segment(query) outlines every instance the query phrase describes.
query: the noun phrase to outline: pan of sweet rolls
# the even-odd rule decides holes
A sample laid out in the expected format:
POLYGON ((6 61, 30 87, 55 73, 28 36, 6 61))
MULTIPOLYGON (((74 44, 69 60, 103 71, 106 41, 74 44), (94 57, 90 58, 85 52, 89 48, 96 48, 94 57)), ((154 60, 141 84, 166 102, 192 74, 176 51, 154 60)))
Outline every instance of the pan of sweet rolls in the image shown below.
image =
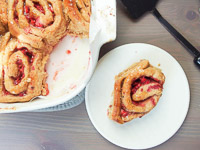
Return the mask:
POLYGON ((91 10, 91 5, 90 0, 15 0, 0 0, 0 76, 0 103, 5 103, 26 102, 31 100, 35 97, 42 95, 48 95, 49 91, 46 81, 48 75, 46 71, 45 66, 48 61, 49 57, 54 49, 54 47, 64 36, 69 35, 87 38, 89 37, 89 30, 91 10))

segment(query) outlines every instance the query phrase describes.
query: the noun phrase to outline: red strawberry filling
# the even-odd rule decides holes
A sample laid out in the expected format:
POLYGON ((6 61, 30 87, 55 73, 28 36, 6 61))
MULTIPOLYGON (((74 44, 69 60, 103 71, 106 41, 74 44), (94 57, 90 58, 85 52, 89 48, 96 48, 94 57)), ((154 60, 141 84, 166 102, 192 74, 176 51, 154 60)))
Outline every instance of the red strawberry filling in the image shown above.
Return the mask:
POLYGON ((4 95, 9 95, 10 94, 4 87, 3 90, 4 95))
POLYGON ((24 77, 25 76, 24 73, 24 67, 25 67, 22 61, 23 60, 17 60, 16 63, 18 67, 18 76, 14 78, 13 76, 14 82, 15 83, 13 84, 18 85, 24 77))
MULTIPOLYGON (((39 18, 40 17, 35 18, 35 17, 30 15, 30 8, 28 6, 24 6, 24 14, 26 18, 31 25, 36 27, 43 28, 44 26, 44 25, 40 23, 39 18)), ((34 7, 36 7, 40 12, 44 14, 45 12, 42 6, 38 3, 34 3, 34 7)))
POLYGON ((27 6, 26 7, 25 5, 24 10, 27 15, 30 11, 29 7, 27 6))
MULTIPOLYGON (((147 77, 143 76, 144 77, 141 77, 133 82, 132 87, 131 93, 132 95, 136 93, 136 92, 140 87, 145 85, 148 84, 152 83, 156 83, 157 84, 150 85, 147 90, 147 92, 149 92, 154 89, 158 89, 162 88, 162 84, 159 83, 159 80, 155 79, 151 77, 147 77)), ((133 104, 137 106, 140 106, 145 107, 145 100, 141 101, 132 101, 133 104)), ((151 100, 153 105, 156 105, 156 103, 153 97, 151 97, 151 99, 149 100, 151 100)), ((141 92, 143 92, 143 88, 141 88, 141 92)))
MULTIPOLYGON (((16 62, 16 64, 18 68, 18 75, 17 77, 13 77, 14 81, 14 84, 17 85, 19 84, 24 77, 25 76, 24 71, 25 66, 24 65, 21 59, 18 59, 16 62)), ((28 49, 24 47, 19 49, 17 50, 19 50, 25 55, 28 57, 28 60, 30 64, 32 64, 34 60, 34 56, 32 52, 28 51, 28 49)))
POLYGON ((17 24, 18 22, 18 15, 16 9, 14 12, 14 19, 17 24))
MULTIPOLYGON (((3 94, 6 96, 6 95, 10 95, 21 96, 22 97, 26 95, 26 91, 22 92, 18 94, 12 94, 6 90, 4 84, 2 87, 3 94)), ((3 76, 4 78, 4 73, 5 74, 3 69, 2 74, 3 72, 3 76)), ((4 80, 3 78, 3 83, 4 81, 4 80)))
POLYGON ((26 95, 26 91, 19 93, 18 96, 22 97, 26 95))
POLYGON ((38 9, 41 13, 45 14, 45 12, 43 8, 38 2, 34 2, 34 7, 38 9))
POLYGON ((17 50, 21 50, 22 53, 27 56, 30 64, 32 64, 34 60, 34 56, 32 52, 28 51, 28 49, 24 47, 17 50))
POLYGON ((121 113, 120 111, 122 117, 124 117, 128 116, 129 112, 125 111, 127 110, 121 109, 121 113))
POLYGON ((156 85, 149 86, 147 90, 149 92, 153 89, 160 89, 161 88, 160 84, 154 84, 156 85))
MULTIPOLYGON (((28 21, 32 26, 40 28, 44 28, 45 27, 40 21, 40 17, 35 17, 32 15, 31 15, 29 6, 24 6, 24 15, 28 21)), ((34 3, 34 7, 39 11, 44 14, 45 14, 45 10, 44 9, 39 3, 40 2, 32 2, 34 3)), ((51 4, 50 3, 48 8, 53 14, 53 16, 55 16, 53 8, 51 4)), ((16 12, 15 19, 17 23, 18 21, 18 16, 16 12)), ((50 25, 54 22, 52 22, 48 25, 50 25)))
POLYGON ((157 82, 159 82, 159 81, 150 77, 143 77, 145 76, 141 77, 133 82, 132 87, 132 94, 136 93, 136 92, 141 86, 152 83, 158 83, 158 84, 154 85, 149 87, 147 91, 150 92, 151 89, 158 89, 162 87, 159 83, 157 82))
POLYGON ((156 104, 155 99, 153 97, 150 99, 153 105, 155 106, 156 104))
POLYGON ((137 101, 132 101, 133 104, 137 106, 145 107, 145 105, 144 101, 139 101, 135 102, 137 101))

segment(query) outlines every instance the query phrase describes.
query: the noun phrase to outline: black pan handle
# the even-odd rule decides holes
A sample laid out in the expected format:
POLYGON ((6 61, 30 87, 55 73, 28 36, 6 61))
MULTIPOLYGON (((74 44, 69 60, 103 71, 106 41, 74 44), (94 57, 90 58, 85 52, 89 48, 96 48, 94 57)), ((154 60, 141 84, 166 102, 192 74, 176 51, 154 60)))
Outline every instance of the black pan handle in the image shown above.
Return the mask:
POLYGON ((200 52, 187 40, 172 26, 163 18, 156 8, 152 11, 152 13, 159 21, 176 39, 191 53, 195 56, 194 61, 194 62, 200 69, 200 52))

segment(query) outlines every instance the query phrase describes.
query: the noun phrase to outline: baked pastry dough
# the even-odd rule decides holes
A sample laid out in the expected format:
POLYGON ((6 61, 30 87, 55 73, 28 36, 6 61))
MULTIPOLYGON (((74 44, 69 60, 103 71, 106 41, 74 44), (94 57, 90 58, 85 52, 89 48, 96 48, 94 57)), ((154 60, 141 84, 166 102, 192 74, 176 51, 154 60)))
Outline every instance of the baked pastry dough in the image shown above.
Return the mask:
POLYGON ((91 9, 91 5, 90 0, 63 0, 64 8, 65 17, 68 23, 67 32, 68 34, 78 36, 84 37, 88 37, 89 35, 89 27, 90 21, 91 9))
POLYGON ((0 21, 0 34, 2 34, 6 32, 5 28, 4 27, 0 21))
POLYGON ((134 64, 130 67, 124 71, 118 74, 115 78, 114 93, 114 97, 112 102, 108 109, 108 117, 113 120, 121 124, 122 124, 136 118, 141 117, 149 112, 155 107, 158 102, 160 97, 161 97, 163 88, 163 85, 165 81, 165 77, 161 70, 150 65, 148 60, 142 60, 138 63, 134 64))
POLYGON ((9 0, 8 3, 8 23, 9 29, 12 35, 18 38, 19 41, 30 44, 33 47, 39 49, 44 49, 45 45, 55 46, 64 35, 66 35, 66 21, 64 18, 62 7, 62 3, 61 0, 9 0))
POLYGON ((0 0, 0 34, 4 34, 6 32, 7 28, 8 21, 7 18, 7 4, 5 0, 0 0))
POLYGON ((44 95, 49 93, 47 92, 45 88, 45 79, 46 81, 47 74, 44 69, 46 63, 49 55, 45 55, 41 52, 40 51, 33 48, 27 44, 19 42, 14 38, 13 37, 10 41, 10 33, 6 33, 6 34, 3 38, 4 43, 2 45, 1 43, 0 52, 0 102, 5 103, 30 101, 31 99, 40 95, 44 95))

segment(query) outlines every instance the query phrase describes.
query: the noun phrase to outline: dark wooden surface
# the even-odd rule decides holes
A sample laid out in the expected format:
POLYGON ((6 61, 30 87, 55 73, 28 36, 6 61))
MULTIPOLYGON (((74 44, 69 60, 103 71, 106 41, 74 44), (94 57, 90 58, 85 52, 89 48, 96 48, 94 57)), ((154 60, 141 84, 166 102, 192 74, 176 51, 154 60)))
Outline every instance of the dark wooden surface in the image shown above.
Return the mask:
MULTIPOLYGON (((3 150, 118 150, 123 149, 112 144, 102 137, 96 130, 91 123, 86 112, 85 103, 82 104, 72 109, 60 112, 36 113, 0 114, 0 149, 3 150)), ((136 42, 153 44, 164 49, 176 58, 186 72, 189 81, 191 92, 191 99, 190 108, 186 119, 183 125, 177 133, 170 139, 166 142, 154 148, 156 150, 200 150, 200 69, 198 70, 193 63, 193 57, 177 42, 151 14, 147 14, 138 21, 134 21, 129 17, 128 17, 124 8, 119 0, 117 0, 117 8, 118 28, 116 41, 105 45, 101 49, 100 57, 102 56, 110 50, 118 46, 128 43, 136 42)), ((158 6, 160 13, 196 47, 200 50, 200 0, 161 0, 158 6)))

